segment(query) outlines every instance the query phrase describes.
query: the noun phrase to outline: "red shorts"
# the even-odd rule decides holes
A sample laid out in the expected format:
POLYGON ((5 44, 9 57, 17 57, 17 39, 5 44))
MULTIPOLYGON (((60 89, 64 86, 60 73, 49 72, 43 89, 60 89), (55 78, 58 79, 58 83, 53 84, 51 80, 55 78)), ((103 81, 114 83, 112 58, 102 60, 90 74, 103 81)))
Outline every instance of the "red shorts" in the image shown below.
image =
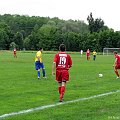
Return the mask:
POLYGON ((120 69, 120 64, 116 64, 115 68, 118 69, 120 69))
POLYGON ((69 80, 69 71, 67 70, 56 70, 56 79, 58 82, 67 81, 69 80))
POLYGON ((14 55, 16 55, 16 52, 14 52, 14 55))

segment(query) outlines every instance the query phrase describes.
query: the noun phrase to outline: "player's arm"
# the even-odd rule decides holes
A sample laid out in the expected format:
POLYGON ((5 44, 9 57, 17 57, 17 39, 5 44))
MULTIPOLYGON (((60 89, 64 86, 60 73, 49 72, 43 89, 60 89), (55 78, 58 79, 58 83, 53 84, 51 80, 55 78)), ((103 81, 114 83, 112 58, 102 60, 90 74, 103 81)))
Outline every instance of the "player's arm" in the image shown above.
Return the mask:
POLYGON ((39 54, 37 54, 36 57, 38 60, 39 61, 40 61, 41 55, 39 54))
POLYGON ((72 60, 70 56, 69 57, 69 66, 67 67, 71 68, 72 66, 72 60))
POLYGON ((54 57, 52 68, 52 75, 55 75, 56 69, 57 57, 57 53, 54 57))
POLYGON ((113 67, 115 66, 117 62, 117 57, 114 62, 113 67))
POLYGON ((37 56, 38 61, 40 61, 40 56, 37 56))
POLYGON ((55 75, 56 63, 57 62, 53 62, 52 69, 52 75, 55 75))
POLYGON ((70 68, 72 67, 72 61, 69 62, 71 63, 67 66, 70 68))

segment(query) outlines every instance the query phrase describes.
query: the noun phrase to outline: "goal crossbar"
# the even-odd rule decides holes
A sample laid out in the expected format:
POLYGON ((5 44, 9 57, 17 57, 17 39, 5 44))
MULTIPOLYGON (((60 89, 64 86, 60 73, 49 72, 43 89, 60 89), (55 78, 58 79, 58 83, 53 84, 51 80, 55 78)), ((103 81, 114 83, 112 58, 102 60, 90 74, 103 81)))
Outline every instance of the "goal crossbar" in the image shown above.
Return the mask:
POLYGON ((113 54, 114 51, 118 51, 116 52, 120 53, 120 48, 103 48, 103 55, 109 55, 113 54))

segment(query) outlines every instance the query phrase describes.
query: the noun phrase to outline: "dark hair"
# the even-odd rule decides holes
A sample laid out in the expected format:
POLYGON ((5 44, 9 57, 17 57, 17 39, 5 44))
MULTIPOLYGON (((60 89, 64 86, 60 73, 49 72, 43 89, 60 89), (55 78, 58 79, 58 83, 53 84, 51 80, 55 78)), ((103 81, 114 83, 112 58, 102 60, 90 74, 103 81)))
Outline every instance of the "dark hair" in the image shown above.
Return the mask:
POLYGON ((44 48, 41 47, 37 50, 42 50, 44 48))
POLYGON ((59 50, 63 52, 66 50, 66 46, 63 44, 62 43, 59 47, 59 50))

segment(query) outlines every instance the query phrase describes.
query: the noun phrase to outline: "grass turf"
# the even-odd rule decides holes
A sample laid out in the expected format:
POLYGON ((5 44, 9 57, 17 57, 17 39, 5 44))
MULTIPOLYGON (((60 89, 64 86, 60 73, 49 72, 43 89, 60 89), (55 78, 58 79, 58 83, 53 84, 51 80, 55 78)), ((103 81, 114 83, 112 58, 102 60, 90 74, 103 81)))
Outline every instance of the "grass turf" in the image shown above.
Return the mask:
MULTIPOLYGON (((14 58, 12 52, 8 51, 1 51, 0 54, 0 111, 0 115, 8 113, 15 112, 36 107, 46 105, 57 103, 59 99, 59 95, 57 91, 57 84, 55 81, 55 77, 51 76, 52 63, 54 54, 43 53, 43 59, 45 66, 47 75, 47 79, 43 79, 37 80, 37 73, 34 67, 34 60, 35 52, 18 52, 17 54, 18 58, 14 58)), ((108 92, 119 90, 120 83, 120 79, 117 79, 112 67, 114 60, 114 55, 109 56, 97 55, 96 61, 92 61, 92 55, 90 61, 87 61, 85 55, 81 56, 77 53, 70 53, 73 60, 73 66, 70 70, 70 80, 67 84, 66 92, 64 97, 65 101, 68 101, 91 96, 108 92), (103 73, 103 77, 99 79, 98 74, 103 73)), ((3 118, 1 119, 8 120, 48 120, 72 120, 70 119, 79 120, 99 120, 116 119, 120 119, 120 112, 119 108, 120 104, 120 93, 116 93, 114 94, 84 101, 58 106, 51 108, 46 109, 39 111, 35 111, 31 113, 24 114, 3 118)))

